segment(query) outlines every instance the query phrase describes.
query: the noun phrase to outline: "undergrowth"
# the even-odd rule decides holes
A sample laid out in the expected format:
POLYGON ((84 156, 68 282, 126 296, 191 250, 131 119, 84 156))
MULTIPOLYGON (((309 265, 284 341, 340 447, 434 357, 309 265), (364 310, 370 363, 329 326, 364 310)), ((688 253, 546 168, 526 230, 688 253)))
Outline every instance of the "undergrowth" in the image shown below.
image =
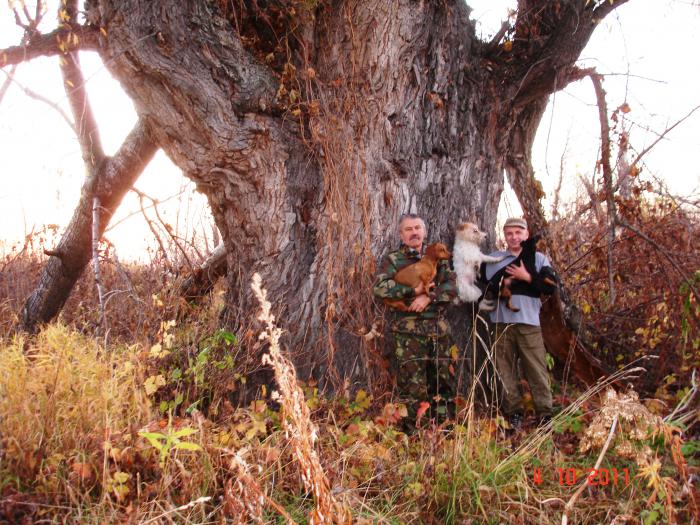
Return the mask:
POLYGON ((700 471, 697 404, 698 308, 694 291, 698 286, 697 222, 666 201, 654 205, 628 206, 626 220, 647 233, 658 223, 666 226, 647 241, 623 232, 617 240, 615 267, 630 270, 615 277, 617 296, 613 304, 606 293, 604 228, 584 213, 552 225, 564 276, 599 344, 599 355, 619 371, 612 379, 629 384, 629 365, 644 353, 657 358, 635 384, 639 392, 607 390, 604 383, 585 391, 554 389, 561 411, 549 426, 512 433, 501 418, 485 414, 468 397, 456 422, 438 427, 425 420, 413 433, 404 431, 405 407, 361 390, 331 398, 321 395, 314 381, 300 382, 283 347, 274 352, 276 327, 268 309, 265 346, 275 375, 252 399, 243 395, 250 371, 261 367, 248 350, 257 333, 233 333, 219 326, 224 293, 219 284, 199 303, 184 301, 178 294, 177 264, 122 265, 105 256, 102 275, 107 289, 114 291, 107 305, 109 333, 93 337, 101 323, 91 275, 82 277, 58 320, 31 338, 14 333, 22 303, 37 280, 44 260, 32 240, 4 254, 0 270, 0 521, 60 523, 384 523, 561 523, 565 516, 568 523, 697 523, 697 482, 700 471), (651 245, 659 254, 669 242, 676 246, 674 264, 663 264, 663 255, 651 262, 643 254, 651 245), (654 286, 663 275, 664 288, 654 286))
MULTIPOLYGON (((162 401, 176 391, 172 377, 162 385, 149 380, 186 335, 167 337, 173 326, 150 349, 139 345, 105 347, 67 327, 57 324, 46 327, 35 339, 6 339, 0 350, 0 450, 1 516, 8 521, 82 522, 293 523, 560 523, 564 513, 572 523, 687 523, 697 509, 689 476, 698 470, 696 455, 677 428, 651 413, 633 394, 603 393, 603 385, 582 394, 546 428, 511 434, 500 419, 482 417, 469 402, 453 425, 436 426, 426 421, 408 435, 400 424, 405 411, 399 404, 377 404, 362 390, 350 399, 321 397, 313 384, 299 383, 288 360, 276 367, 276 401, 257 400, 246 406, 219 411, 207 418, 198 408, 184 409, 194 391, 189 391, 187 400, 163 410, 162 401), (576 489, 587 484, 585 492, 569 506, 576 489)), ((235 353, 235 341, 223 342, 229 353, 235 353)), ((276 330, 273 320, 268 323, 268 334, 276 330)))

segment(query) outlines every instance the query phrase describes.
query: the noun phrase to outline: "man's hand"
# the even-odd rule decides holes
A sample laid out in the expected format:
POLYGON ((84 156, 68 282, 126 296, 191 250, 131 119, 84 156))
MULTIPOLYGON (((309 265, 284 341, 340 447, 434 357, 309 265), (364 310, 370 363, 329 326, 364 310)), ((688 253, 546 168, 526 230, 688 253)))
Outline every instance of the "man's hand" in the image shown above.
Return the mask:
POLYGON ((426 294, 435 286, 435 282, 430 282, 427 287, 427 290, 425 286, 422 282, 417 286, 419 287, 414 288, 414 294, 416 297, 421 295, 426 294))
POLYGON ((511 265, 507 266, 505 270, 508 275, 513 278, 519 280, 529 283, 533 282, 532 281, 532 277, 525 267, 521 260, 519 266, 511 265))
POLYGON ((420 312, 424 311, 427 306, 431 303, 431 298, 427 295, 423 294, 416 297, 412 302, 408 309, 409 311, 414 312, 420 312))

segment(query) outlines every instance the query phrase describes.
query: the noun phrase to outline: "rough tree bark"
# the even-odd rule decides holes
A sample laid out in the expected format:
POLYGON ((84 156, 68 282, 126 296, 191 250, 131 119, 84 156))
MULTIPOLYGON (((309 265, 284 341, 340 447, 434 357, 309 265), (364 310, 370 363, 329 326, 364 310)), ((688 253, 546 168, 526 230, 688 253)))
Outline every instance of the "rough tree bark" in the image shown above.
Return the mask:
POLYGON ((581 76, 574 63, 600 20, 624 1, 519 1, 517 20, 489 44, 476 39, 468 7, 462 0, 426 1, 402 0, 301 1, 297 0, 213 2, 170 0, 91 0, 86 3, 89 24, 81 30, 132 99, 141 118, 149 122, 154 140, 207 197, 227 250, 228 323, 243 328, 257 309, 249 289, 252 273, 259 272, 286 330, 286 345, 296 351, 302 374, 328 375, 331 361, 341 366, 341 377, 351 376, 375 338, 363 337, 383 315, 369 303, 369 288, 376 258, 397 242, 395 227, 402 212, 418 212, 427 220, 430 237, 450 240, 454 223, 474 219, 493 236, 505 171, 536 228, 546 226, 530 161, 530 149, 549 94, 581 76))

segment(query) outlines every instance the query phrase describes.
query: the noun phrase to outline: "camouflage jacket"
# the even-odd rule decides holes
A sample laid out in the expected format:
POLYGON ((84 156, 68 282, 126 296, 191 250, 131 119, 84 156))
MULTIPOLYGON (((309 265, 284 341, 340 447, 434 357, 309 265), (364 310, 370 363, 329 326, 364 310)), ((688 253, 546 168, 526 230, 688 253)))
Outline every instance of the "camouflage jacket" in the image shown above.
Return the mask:
MULTIPOLYGON (((432 301, 423 312, 405 312, 394 310, 394 320, 391 325, 391 331, 417 335, 434 336, 443 336, 449 334, 449 326, 444 319, 444 312, 446 308, 457 296, 457 291, 455 274, 450 268, 449 261, 443 260, 439 262, 434 287, 431 292, 432 301)), ((413 288, 398 283, 392 279, 400 269, 421 259, 418 252, 402 244, 399 249, 391 252, 383 257, 375 281, 373 291, 376 298, 405 299, 405 304, 409 306, 415 297, 413 288)))

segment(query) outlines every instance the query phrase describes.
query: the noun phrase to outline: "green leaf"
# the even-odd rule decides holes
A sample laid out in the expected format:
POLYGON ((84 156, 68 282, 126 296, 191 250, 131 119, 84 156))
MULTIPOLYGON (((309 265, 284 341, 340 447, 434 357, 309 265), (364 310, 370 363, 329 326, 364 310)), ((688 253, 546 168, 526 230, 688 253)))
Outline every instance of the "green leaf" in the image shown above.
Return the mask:
POLYGON ((545 360, 548 370, 553 370, 555 363, 554 359, 552 355, 546 352, 545 356, 545 360))
POLYGON ((139 432, 139 436, 146 438, 153 447, 160 451, 163 447, 163 443, 160 441, 166 441, 167 437, 164 435, 159 433, 145 432, 139 432))
POLYGON ((684 456, 689 458, 697 453, 700 453, 700 441, 689 441, 681 445, 681 451, 684 456))
POLYGON ((228 331, 224 330, 220 330, 217 334, 218 338, 219 338, 225 342, 230 345, 236 344, 237 343, 237 339, 236 335, 228 331))
POLYGON ((189 436, 197 432, 199 430, 190 427, 186 427, 172 434, 172 437, 178 438, 185 437, 189 436))
POLYGON ((179 442, 173 447, 176 449, 195 451, 203 450, 201 446, 197 444, 189 442, 179 442))
POLYGON ((185 411, 186 414, 191 415, 197 408, 197 407, 201 401, 201 399, 199 399, 188 406, 185 411))

